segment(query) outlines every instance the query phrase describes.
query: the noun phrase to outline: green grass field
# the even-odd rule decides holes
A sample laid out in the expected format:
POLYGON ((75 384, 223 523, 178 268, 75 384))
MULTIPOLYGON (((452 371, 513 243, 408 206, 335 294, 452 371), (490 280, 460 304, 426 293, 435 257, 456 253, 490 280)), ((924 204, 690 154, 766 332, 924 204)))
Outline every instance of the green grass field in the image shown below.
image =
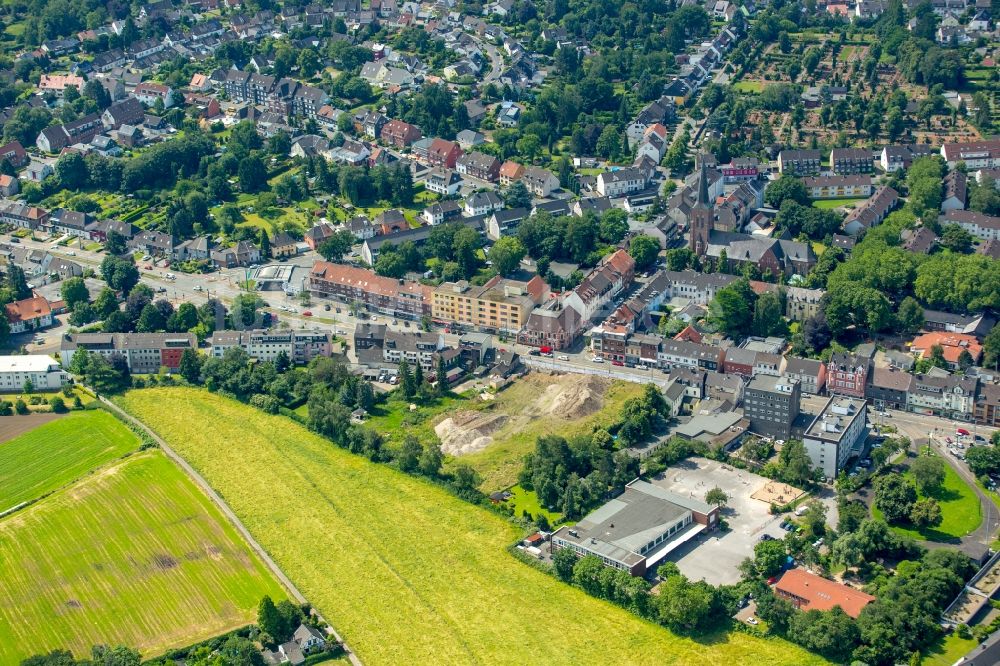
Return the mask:
POLYGON ((120 424, 113 416, 102 410, 74 412, 39 427, 8 442, 0 443, 0 512, 26 501, 35 499, 75 481, 96 468, 139 448, 140 442, 134 434, 120 424))
MULTIPOLYGON (((946 462, 945 467, 945 478, 942 489, 930 496, 940 504, 943 521, 938 527, 921 530, 899 526, 892 527, 898 532, 916 539, 945 542, 951 542, 977 529, 982 522, 981 505, 975 493, 946 462)), ((912 476, 908 470, 905 475, 912 480, 912 476)), ((873 514, 881 515, 873 506, 873 514)), ((920 499, 924 499, 924 495, 918 493, 920 499)))
POLYGON ((108 466, 78 483, 0 521, 0 664, 12 664, 27 656, 56 648, 68 648, 78 656, 88 654, 92 644, 124 644, 136 647, 148 658, 210 637, 253 621, 260 598, 265 594, 284 599, 282 588, 208 499, 160 450, 149 450, 108 466))
POLYGON ((974 639, 962 639, 955 632, 941 638, 930 648, 923 653, 919 663, 923 666, 952 666, 979 643, 974 639))
POLYGON ((813 201, 811 206, 821 209, 832 210, 844 206, 855 206, 859 203, 866 200, 862 198, 839 198, 837 199, 826 199, 813 201))
POLYGON ((732 88, 738 92, 757 94, 761 93, 763 91, 765 84, 761 81, 740 81, 732 85, 732 88))
POLYGON ((350 454, 283 417, 270 416, 220 396, 185 388, 161 388, 127 393, 120 402, 162 435, 209 480, 307 597, 332 622, 365 664, 597 663, 630 664, 810 664, 822 661, 792 644, 778 640, 761 640, 736 632, 695 641, 678 636, 565 585, 514 558, 505 549, 520 536, 511 524, 484 510, 470 506, 436 486, 350 454))

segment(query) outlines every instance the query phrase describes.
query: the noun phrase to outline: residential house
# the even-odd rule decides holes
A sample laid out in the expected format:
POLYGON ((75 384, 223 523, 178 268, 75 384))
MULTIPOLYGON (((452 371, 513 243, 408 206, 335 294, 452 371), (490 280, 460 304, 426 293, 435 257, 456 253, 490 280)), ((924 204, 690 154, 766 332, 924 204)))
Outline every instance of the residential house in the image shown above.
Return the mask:
POLYGON ((933 147, 927 144, 907 144, 903 145, 892 145, 884 147, 880 154, 879 163, 883 170, 890 173, 909 168, 913 161, 917 158, 934 154, 935 151, 933 147))
POLYGON ((847 198, 868 198, 872 193, 872 179, 870 175, 862 175, 832 175, 808 177, 801 179, 811 198, 816 199, 847 198))
POLYGON ((530 166, 525 168, 520 178, 530 193, 537 198, 544 198, 549 196, 554 190, 558 189, 560 184, 558 179, 552 172, 542 168, 533 166, 530 166))
POLYGON ((866 389, 873 364, 869 358, 844 352, 834 352, 826 365, 827 389, 829 393, 851 396, 859 398, 865 397, 866 389))
POLYGON ((463 153, 456 161, 456 171, 464 176, 470 176, 482 180, 493 182, 498 179, 501 166, 501 162, 493 156, 478 152, 463 153))
POLYGON ((778 160, 779 172, 782 174, 789 174, 799 176, 809 175, 817 173, 822 169, 822 158, 820 150, 783 150, 779 153, 778 160))
POLYGON ((973 211, 963 210, 949 210, 944 214, 943 224, 957 224, 976 238, 987 241, 994 240, 1000 240, 1000 218, 973 211))
POLYGON ((15 140, 0 146, 0 162, 6 160, 12 167, 17 168, 23 167, 29 160, 27 153, 19 141, 15 140))
POLYGON ((424 209, 422 216, 425 222, 430 225, 436 225, 444 223, 461 216, 463 208, 461 204, 457 201, 451 200, 436 202, 424 209))
POLYGON ((943 199, 941 205, 941 211, 946 212, 950 210, 962 210, 966 208, 968 194, 967 175, 963 172, 956 170, 947 174, 944 179, 944 188, 943 199))
POLYGON ((125 125, 129 125, 133 126, 141 124, 145 117, 145 111, 139 99, 135 97, 129 97, 121 101, 115 103, 108 107, 101 115, 101 120, 105 129, 118 129, 125 125))
POLYGON ((500 174, 500 183, 502 187, 507 187, 520 180, 523 176, 526 168, 515 162, 508 160, 501 165, 500 174))
POLYGON ((335 227, 328 223, 324 222, 315 225, 305 232, 304 236, 304 240, 311 250, 316 251, 319 246, 326 240, 336 233, 335 227))
POLYGON ((462 149, 457 143, 440 139, 434 139, 428 148, 427 159, 428 163, 433 166, 441 166, 450 169, 454 169, 458 159, 462 153, 462 149))
POLYGON ((485 216, 500 210, 503 208, 503 203, 499 196, 494 192, 490 191, 484 192, 476 192, 470 195, 465 201, 463 214, 468 217, 485 216))
POLYGON ((647 183, 644 173, 633 167, 629 167, 599 174, 597 178, 597 190, 601 196, 616 198, 639 191, 645 188, 647 183))
POLYGON ((940 347, 943 353, 944 360, 952 370, 957 369, 961 366, 961 358, 964 352, 968 353, 968 365, 977 363, 982 354, 983 348, 979 341, 974 335, 946 332, 930 332, 915 337, 910 346, 910 352, 920 358, 931 358, 934 347, 940 347))
POLYGON ((495 210, 492 215, 488 218, 488 230, 487 234, 490 239, 495 240, 499 239, 500 237, 513 235, 521 222, 529 215, 529 211, 524 208, 515 208, 511 209, 505 209, 495 210))
POLYGON ((34 296, 29 298, 6 304, 6 315, 9 326, 9 333, 14 334, 38 330, 52 326, 55 321, 50 304, 44 297, 34 296))
POLYGON ((888 186, 880 186, 872 196, 849 213, 843 224, 843 228, 848 235, 858 236, 868 229, 882 222, 899 203, 899 194, 892 188, 888 186))
POLYGON ((144 104, 151 107, 155 105, 158 99, 162 104, 164 108, 170 108, 174 103, 174 94, 172 89, 168 86, 161 84, 150 82, 142 82, 132 91, 132 96, 144 104))
POLYGON ((19 191, 19 181, 15 177, 5 174, 0 174, 0 196, 9 197, 16 195, 19 191))
POLYGON ((106 358, 115 356, 123 359, 132 374, 154 374, 165 368, 172 371, 178 370, 185 349, 198 349, 197 337, 190 333, 78 333, 64 335, 60 345, 60 358, 64 367, 69 367, 76 352, 82 350, 98 354, 106 358))
POLYGON ((36 146, 42 151, 48 153, 55 153, 70 145, 77 143, 87 143, 104 129, 100 113, 94 113, 82 117, 75 121, 61 125, 57 125, 46 128, 39 134, 36 140, 36 146))
POLYGON ((277 232, 270 240, 271 257, 277 259, 298 255, 298 242, 293 238, 284 232, 277 232))
POLYGON ((978 384, 977 378, 963 375, 941 375, 928 373, 913 375, 913 380, 907 395, 907 410, 911 412, 967 421, 972 419, 978 384))
POLYGON ((1000 168, 1000 140, 986 140, 982 141, 943 144, 940 150, 940 154, 948 164, 949 169, 954 169, 959 162, 964 162, 968 170, 975 170, 983 168, 1000 168))
POLYGON ((804 394, 817 395, 822 393, 826 384, 826 366, 822 361, 791 356, 785 356, 782 371, 785 376, 798 381, 804 394))
POLYGON ((838 175, 863 174, 872 172, 873 168, 873 156, 870 150, 849 148, 836 148, 831 150, 830 161, 833 172, 838 175))
POLYGON ((462 182, 461 176, 453 170, 449 168, 434 168, 427 174, 425 182, 425 187, 428 191, 439 194, 443 196, 451 196, 456 195, 462 182))
POLYGON ((620 249, 601 261, 567 297, 566 304, 574 308, 584 321, 589 321, 608 306, 631 282, 635 274, 635 263, 631 256, 623 250, 620 249))
POLYGON ((446 282, 434 289, 432 296, 432 315, 435 320, 472 326, 491 332, 519 333, 525 325, 530 312, 548 296, 549 288, 537 275, 527 282, 506 279, 496 275, 481 286, 474 286, 465 281, 455 282, 446 282))
POLYGON ((422 135, 420 129, 415 125, 399 120, 391 120, 382 127, 380 137, 383 142, 401 149, 405 148, 415 141, 420 139, 422 135))

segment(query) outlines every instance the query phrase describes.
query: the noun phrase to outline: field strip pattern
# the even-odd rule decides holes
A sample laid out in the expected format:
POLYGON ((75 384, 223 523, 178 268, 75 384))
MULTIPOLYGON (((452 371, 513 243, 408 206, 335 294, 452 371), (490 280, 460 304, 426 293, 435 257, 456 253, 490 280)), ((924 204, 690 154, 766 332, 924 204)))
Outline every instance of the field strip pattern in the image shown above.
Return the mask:
POLYGON ((0 443, 0 513, 18 504, 37 499, 80 478, 96 468, 139 448, 140 442, 134 434, 125 428, 111 415, 101 410, 72 413, 38 427, 7 442, 0 443))
POLYGON ((208 480, 293 581, 341 633, 365 664, 434 663, 462 664, 555 663, 701 664, 706 663, 773 664, 810 664, 822 661, 786 642, 733 633, 698 642, 679 637, 565 585, 517 561, 505 549, 518 535, 512 526, 496 516, 458 500, 437 487, 350 454, 284 418, 267 415, 227 399, 195 389, 167 388, 132 392, 120 400, 125 407, 162 436, 208 480))
POLYGON ((132 645, 150 657, 254 621, 256 605, 264 593, 283 599, 281 588, 205 497, 161 452, 154 450, 132 456, 0 522, 0 663, 7 664, 42 650, 64 647, 83 657, 95 643, 132 645))

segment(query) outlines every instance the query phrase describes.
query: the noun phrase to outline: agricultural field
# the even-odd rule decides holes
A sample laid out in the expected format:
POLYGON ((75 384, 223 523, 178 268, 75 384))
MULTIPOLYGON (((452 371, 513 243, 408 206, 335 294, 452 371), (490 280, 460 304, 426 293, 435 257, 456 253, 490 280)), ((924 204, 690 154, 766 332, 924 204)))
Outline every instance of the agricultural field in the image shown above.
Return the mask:
MULTIPOLYGON (((23 502, 34 500, 74 482, 95 469, 138 449, 140 444, 138 438, 103 409, 73 412, 43 424, 7 442, 0 443, 0 513, 23 502)), ((5 417, 9 419, 26 417, 5 417)))
POLYGON ((428 663, 663 663, 667 654, 671 663, 810 664, 821 660, 781 640, 761 640, 737 631, 698 641, 681 638, 570 587, 515 559, 505 550, 520 536, 514 526, 489 512, 468 505, 437 486, 352 455, 285 418, 268 415, 217 395, 188 388, 161 388, 130 392, 120 399, 122 405, 162 435, 211 482, 288 575, 344 637, 365 664, 428 663))
MULTIPOLYGON (((146 658, 202 640, 254 621, 260 597, 285 598, 281 587, 204 494, 161 451, 151 450, 124 458, 25 509, 0 520, 0 664, 15 663, 29 655, 57 648, 68 648, 77 655, 87 654, 93 644, 125 644, 138 648, 146 658)), ((68 447, 58 441, 57 451, 68 447)))

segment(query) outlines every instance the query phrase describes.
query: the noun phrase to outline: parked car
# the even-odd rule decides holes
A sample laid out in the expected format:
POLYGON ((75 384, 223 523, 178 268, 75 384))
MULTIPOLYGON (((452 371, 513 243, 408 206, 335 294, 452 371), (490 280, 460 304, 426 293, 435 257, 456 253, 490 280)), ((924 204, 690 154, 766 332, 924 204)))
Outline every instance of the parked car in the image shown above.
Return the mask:
POLYGON ((617 360, 614 360, 611 362, 613 366, 623 367, 624 365, 625 364, 621 361, 617 360))
POLYGON ((603 357, 595 356, 590 360, 594 363, 603 363, 604 361, 603 357))
POLYGON ((754 626, 758 625, 758 620, 755 618, 751 616, 751 617, 747 618, 746 622, 749 624, 754 626))
POLYGON ((558 360, 563 361, 568 361, 569 359, 570 358, 566 355, 559 355, 558 358, 558 360))
POLYGON ((529 351, 529 355, 532 356, 540 356, 541 352, 537 349, 532 349, 530 350, 529 351))

